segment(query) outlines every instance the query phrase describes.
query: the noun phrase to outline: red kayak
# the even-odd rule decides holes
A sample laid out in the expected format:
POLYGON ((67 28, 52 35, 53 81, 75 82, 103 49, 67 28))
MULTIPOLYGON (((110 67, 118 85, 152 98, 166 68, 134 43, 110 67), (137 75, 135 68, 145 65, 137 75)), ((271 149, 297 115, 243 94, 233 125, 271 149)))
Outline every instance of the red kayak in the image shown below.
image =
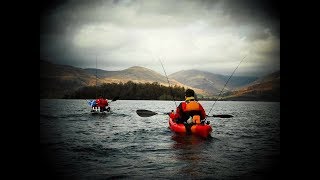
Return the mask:
MULTIPOLYGON (((204 124, 198 124, 196 125, 192 125, 189 132, 192 132, 190 133, 196 135, 206 138, 210 135, 212 131, 212 127, 210 125, 204 124)), ((172 131, 179 134, 187 134, 187 130, 185 125, 183 124, 178 124, 174 122, 170 117, 169 119, 169 127, 171 130, 172 131)))

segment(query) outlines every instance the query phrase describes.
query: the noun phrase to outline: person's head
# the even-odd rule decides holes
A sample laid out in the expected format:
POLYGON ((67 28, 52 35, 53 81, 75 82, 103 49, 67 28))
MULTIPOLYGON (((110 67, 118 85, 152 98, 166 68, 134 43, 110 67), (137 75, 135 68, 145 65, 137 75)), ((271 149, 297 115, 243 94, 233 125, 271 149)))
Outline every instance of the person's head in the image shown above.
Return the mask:
POLYGON ((185 97, 194 97, 195 92, 194 94, 194 90, 191 89, 187 89, 185 92, 185 97))

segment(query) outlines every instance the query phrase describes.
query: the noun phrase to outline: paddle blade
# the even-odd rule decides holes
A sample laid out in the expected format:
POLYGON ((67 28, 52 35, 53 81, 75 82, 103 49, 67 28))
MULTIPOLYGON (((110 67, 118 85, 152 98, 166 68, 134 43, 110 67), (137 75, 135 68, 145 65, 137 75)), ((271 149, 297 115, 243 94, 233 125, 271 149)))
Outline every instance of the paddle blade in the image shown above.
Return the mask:
POLYGON ((230 115, 225 115, 221 114, 223 115, 212 115, 212 117, 226 118, 232 118, 234 116, 230 115))
POLYGON ((148 110, 139 109, 137 110, 136 111, 136 112, 139 116, 144 117, 149 117, 157 114, 158 113, 148 110))
POLYGON ((119 99, 119 96, 117 96, 113 98, 112 101, 115 101, 119 99))

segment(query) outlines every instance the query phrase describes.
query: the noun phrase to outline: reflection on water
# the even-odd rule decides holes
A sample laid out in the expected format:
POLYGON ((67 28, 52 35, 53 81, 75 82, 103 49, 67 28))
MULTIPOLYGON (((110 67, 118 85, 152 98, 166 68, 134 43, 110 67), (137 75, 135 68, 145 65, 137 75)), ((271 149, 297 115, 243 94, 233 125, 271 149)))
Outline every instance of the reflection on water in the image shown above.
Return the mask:
POLYGON ((196 146, 203 143, 207 140, 209 140, 210 139, 205 139, 197 136, 191 135, 179 134, 173 133, 172 137, 171 138, 175 143, 173 144, 173 148, 176 149, 193 148, 193 146, 196 146))
POLYGON ((205 161, 205 158, 202 146, 202 145, 211 140, 209 138, 205 139, 197 136, 192 135, 176 134, 175 133, 170 137, 173 141, 172 148, 175 149, 175 159, 182 164, 178 170, 177 174, 178 174, 189 177, 200 177, 204 174, 200 167, 202 162, 205 161))

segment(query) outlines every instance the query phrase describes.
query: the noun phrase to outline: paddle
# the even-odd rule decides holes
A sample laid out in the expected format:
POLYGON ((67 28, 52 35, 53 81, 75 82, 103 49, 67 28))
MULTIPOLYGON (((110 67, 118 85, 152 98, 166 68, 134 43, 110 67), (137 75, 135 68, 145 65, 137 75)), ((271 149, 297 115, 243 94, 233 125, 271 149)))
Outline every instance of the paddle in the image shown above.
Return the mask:
POLYGON ((234 116, 231 115, 227 115, 221 114, 223 115, 217 115, 207 116, 210 117, 215 117, 226 118, 230 118, 234 116))
POLYGON ((119 96, 117 96, 113 98, 110 102, 113 102, 119 99, 119 96))
MULTIPOLYGON (((137 109, 139 110, 136 110, 136 113, 141 117, 148 117, 160 114, 164 114, 167 115, 170 113, 162 113, 164 112, 159 113, 148 110, 141 109, 137 109)), ((234 116, 230 115, 227 115, 221 114, 223 115, 213 115, 208 117, 213 117, 226 118, 230 118, 234 116)))
POLYGON ((158 113, 160 112, 157 113, 149 110, 139 109, 137 110, 136 111, 136 112, 139 116, 144 117, 148 117, 159 114, 164 114, 168 115, 170 113, 158 113))

